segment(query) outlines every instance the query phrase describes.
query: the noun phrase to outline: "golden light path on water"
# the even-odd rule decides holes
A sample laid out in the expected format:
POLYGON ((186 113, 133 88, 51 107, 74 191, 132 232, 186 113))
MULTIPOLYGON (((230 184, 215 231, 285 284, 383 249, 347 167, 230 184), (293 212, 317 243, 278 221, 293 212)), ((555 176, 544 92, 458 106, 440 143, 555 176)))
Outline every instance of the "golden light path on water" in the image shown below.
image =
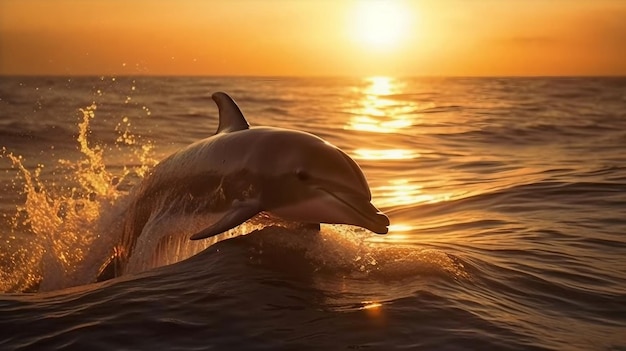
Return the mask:
POLYGON ((357 159, 372 160, 407 160, 414 159, 420 157, 420 154, 412 150, 404 149, 383 149, 379 150, 375 149, 356 149, 353 153, 353 158, 357 159))
POLYGON ((406 179, 393 179, 389 181, 389 185, 386 185, 375 188, 377 193, 383 198, 377 203, 382 206, 405 205, 435 203, 449 200, 451 196, 450 194, 426 194, 422 192, 423 186, 418 184, 413 183, 406 179))
POLYGON ((353 116, 344 127, 344 129, 380 133, 392 133, 411 126, 415 123, 410 117, 409 111, 414 110, 415 106, 408 104, 398 104, 395 100, 388 98, 393 94, 397 94, 401 92, 402 85, 393 78, 378 76, 365 79, 368 85, 364 90, 360 92, 363 96, 359 107, 351 111, 353 116))
MULTIPOLYGON (((416 124, 419 116, 413 112, 417 109, 419 103, 402 103, 393 99, 393 95, 406 93, 404 83, 391 77, 377 76, 365 79, 366 87, 357 92, 363 97, 357 101, 358 107, 349 111, 353 115, 346 124, 343 129, 373 133, 397 133, 416 124)), ((430 204, 450 200, 452 193, 433 194, 424 191, 424 186, 406 178, 390 178, 386 184, 371 187, 377 206, 391 208, 395 206, 401 206, 421 204, 430 204)), ((412 162, 421 157, 420 153, 414 150, 401 148, 387 148, 383 149, 357 148, 350 153, 357 160, 362 160, 384 162, 412 162)), ((408 232, 417 228, 411 224, 394 221, 389 227, 389 232, 384 241, 390 242, 401 241, 408 237, 408 232)))

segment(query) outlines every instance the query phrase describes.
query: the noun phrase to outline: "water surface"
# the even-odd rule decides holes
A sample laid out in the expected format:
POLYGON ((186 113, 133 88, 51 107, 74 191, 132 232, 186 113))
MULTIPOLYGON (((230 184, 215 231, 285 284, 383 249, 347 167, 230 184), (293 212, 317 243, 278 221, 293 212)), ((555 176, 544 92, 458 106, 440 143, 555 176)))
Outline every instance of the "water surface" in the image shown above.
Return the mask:
MULTIPOLYGON (((626 350, 626 80, 622 78, 257 78, 114 77, 3 77, 0 81, 0 253, 0 347, 4 349, 53 349, 76 348, 119 349, 376 349, 626 350), (360 164, 370 184, 374 204, 391 217, 390 233, 383 237, 351 226, 323 225, 321 232, 268 224, 242 226, 216 239, 197 244, 173 242, 161 248, 145 271, 94 284, 94 269, 111 254, 107 236, 118 224, 126 194, 154 163, 183 146, 213 134, 217 126, 217 110, 209 96, 216 91, 227 91, 238 103, 251 124, 298 129, 314 133, 343 149, 360 164)), ((180 225, 173 220, 168 230, 180 225)))

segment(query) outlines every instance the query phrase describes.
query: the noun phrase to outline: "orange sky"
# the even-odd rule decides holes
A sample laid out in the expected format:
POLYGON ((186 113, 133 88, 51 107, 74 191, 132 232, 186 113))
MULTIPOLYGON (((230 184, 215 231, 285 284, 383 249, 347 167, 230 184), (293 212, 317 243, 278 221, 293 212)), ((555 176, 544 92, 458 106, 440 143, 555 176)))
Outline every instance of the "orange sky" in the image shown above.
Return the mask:
POLYGON ((341 75, 463 76, 516 75, 626 75, 626 0, 440 0, 436 1, 404 0, 369 1, 365 0, 173 0, 0 0, 0 74, 190 75, 341 75))

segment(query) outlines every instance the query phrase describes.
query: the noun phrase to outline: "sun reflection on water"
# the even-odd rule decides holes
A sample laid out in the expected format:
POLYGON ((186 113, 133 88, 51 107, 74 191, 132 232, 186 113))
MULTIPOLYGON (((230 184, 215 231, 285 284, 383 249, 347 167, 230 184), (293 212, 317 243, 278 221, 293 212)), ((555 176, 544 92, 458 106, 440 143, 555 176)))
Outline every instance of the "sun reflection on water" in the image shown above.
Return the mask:
POLYGON ((414 159, 420 157, 420 154, 412 150, 404 149, 383 149, 379 150, 375 149, 362 149, 355 149, 352 156, 356 159, 371 160, 407 160, 414 159))
POLYGON ((413 121, 409 116, 410 111, 415 110, 413 105, 405 103, 401 104, 388 97, 391 95, 402 93, 402 86, 395 78, 381 76, 366 78, 367 87, 357 92, 363 96, 358 102, 359 107, 353 109, 349 111, 353 116, 344 127, 344 129, 380 133, 393 133, 413 125, 413 121))
POLYGON ((361 308, 366 309, 375 309, 381 307, 382 305, 381 303, 373 302, 364 302, 365 305, 361 308))
POLYGON ((415 226, 410 225, 401 223, 397 223, 399 224, 390 224, 388 228, 390 233, 393 234, 397 232, 407 232, 415 229, 415 226))
POLYGON ((450 200, 452 194, 428 194, 423 192, 423 186, 413 183, 406 179, 394 179, 389 181, 388 185, 382 185, 371 190, 377 194, 377 203, 381 206, 392 206, 434 203, 450 200))
POLYGON ((384 76, 374 76, 367 79, 371 84, 368 90, 366 90, 366 93, 374 95, 387 95, 393 93, 395 89, 396 89, 394 85, 395 81, 393 78, 384 76))
POLYGON ((364 311, 365 311, 369 318, 377 319, 381 317, 382 315, 382 304, 378 302, 372 301, 365 301, 364 300, 363 305, 360 309, 364 311))

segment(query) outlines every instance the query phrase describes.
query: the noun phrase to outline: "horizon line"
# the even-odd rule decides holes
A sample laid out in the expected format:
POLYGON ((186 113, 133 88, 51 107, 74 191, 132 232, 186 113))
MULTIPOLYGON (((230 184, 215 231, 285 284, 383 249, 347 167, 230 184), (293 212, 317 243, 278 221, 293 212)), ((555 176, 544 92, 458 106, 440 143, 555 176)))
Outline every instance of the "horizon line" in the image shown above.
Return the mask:
POLYGON ((394 75, 382 74, 360 75, 266 75, 244 74, 144 74, 146 73, 130 74, 125 73, 121 74, 61 74, 53 73, 47 74, 25 73, 18 73, 14 74, 0 73, 0 77, 44 77, 65 78, 80 77, 78 78, 97 77, 109 77, 113 78, 120 77, 137 77, 160 78, 170 77, 191 78, 242 78, 291 79, 295 78, 322 79, 360 79, 378 77, 384 77, 401 79, 422 78, 626 78, 626 74, 572 74, 536 75, 431 75, 394 75))

